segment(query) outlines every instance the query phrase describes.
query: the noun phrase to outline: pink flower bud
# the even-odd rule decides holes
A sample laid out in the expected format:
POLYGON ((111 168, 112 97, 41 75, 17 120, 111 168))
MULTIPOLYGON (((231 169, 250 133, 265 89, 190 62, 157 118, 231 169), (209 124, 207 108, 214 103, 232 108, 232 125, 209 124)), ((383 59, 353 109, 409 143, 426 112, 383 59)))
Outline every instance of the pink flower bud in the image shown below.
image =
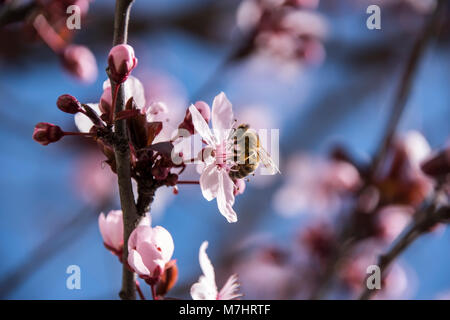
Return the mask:
POLYGON ((36 125, 32 136, 35 141, 45 146, 49 144, 60 140, 64 135, 64 133, 59 126, 54 125, 49 123, 45 123, 41 122, 36 125))
POLYGON ((123 215, 121 210, 112 210, 106 215, 102 212, 99 216, 98 220, 100 232, 102 236, 105 247, 109 250, 114 254, 120 256, 123 248, 123 220, 122 215, 123 215))
POLYGON ((148 282, 152 284, 155 284, 163 273, 166 265, 171 259, 174 249, 174 244, 171 234, 164 228, 160 226, 153 227, 140 225, 131 234, 128 243, 128 263, 131 269, 148 282))
POLYGON ((74 97, 68 94, 64 94, 59 97, 57 101, 57 106, 61 111, 72 114, 75 114, 81 110, 81 105, 79 101, 74 97))
POLYGON ((243 179, 239 179, 235 181, 234 195, 236 196, 243 193, 245 191, 246 185, 245 181, 243 179))
POLYGON ((70 45, 63 49, 61 55, 62 63, 66 70, 74 76, 84 82, 90 83, 96 80, 98 71, 97 66, 96 60, 93 54, 87 47, 78 45, 70 45))
POLYGON ((136 66, 138 61, 135 55, 133 47, 125 44, 121 44, 113 47, 110 51, 108 58, 108 62, 109 68, 111 74, 111 78, 117 83, 123 83, 127 79, 131 72, 136 66))
MULTIPOLYGON (((197 101, 194 105, 200 113, 205 121, 209 124, 211 113, 210 108, 208 104, 206 102, 202 101, 197 101)), ((189 110, 187 108, 186 113, 184 120, 179 126, 180 129, 184 129, 191 133, 192 135, 195 132, 194 127, 192 120, 192 116, 189 110)))

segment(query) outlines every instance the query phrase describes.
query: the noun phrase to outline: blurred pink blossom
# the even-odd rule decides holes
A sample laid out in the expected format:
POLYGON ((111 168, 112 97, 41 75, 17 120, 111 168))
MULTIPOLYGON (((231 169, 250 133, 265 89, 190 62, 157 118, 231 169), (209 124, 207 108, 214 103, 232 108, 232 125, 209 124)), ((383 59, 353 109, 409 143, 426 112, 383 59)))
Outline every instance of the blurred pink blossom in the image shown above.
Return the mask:
POLYGON ((264 61, 274 63, 284 75, 297 73, 304 63, 309 64, 321 64, 325 58, 325 50, 322 42, 328 34, 328 26, 324 17, 311 9, 317 8, 318 0, 243 0, 236 13, 237 24, 240 29, 250 35, 254 43, 255 55, 264 61))
MULTIPOLYGON (((382 252, 375 242, 368 241, 360 244, 348 258, 344 262, 340 274, 340 278, 345 287, 357 295, 363 290, 367 275, 367 268, 371 265, 377 265, 376 257, 382 252)), ((396 261, 388 270, 384 279, 381 283, 381 290, 376 291, 375 299, 405 299, 411 294, 414 289, 414 275, 401 264, 396 261)))
POLYGON ((95 81, 98 73, 96 60, 94 55, 87 47, 79 45, 69 45, 64 48, 61 54, 62 63, 66 70, 73 75, 82 81, 87 83, 91 83, 95 81))
POLYGON ((319 213, 325 213, 329 214, 336 211, 340 206, 342 202, 342 196, 358 187, 361 183, 359 174, 355 167, 346 162, 334 160, 327 160, 312 156, 301 154, 292 157, 289 161, 285 171, 286 181, 284 185, 275 193, 273 201, 275 209, 281 214, 288 216, 306 212, 319 213))
POLYGON ((432 180, 423 173, 420 166, 425 159, 430 155, 431 149, 423 135, 416 131, 409 131, 402 137, 397 139, 387 155, 386 160, 376 174, 376 179, 375 183, 380 191, 382 202, 416 206, 420 204, 432 190, 433 184, 432 180))
POLYGON ((117 194, 117 179, 115 175, 109 168, 104 166, 103 162, 105 159, 101 152, 95 150, 83 152, 81 155, 76 161, 73 172, 73 177, 75 192, 80 195, 83 200, 90 205, 97 206, 110 200, 117 194))
POLYGON ((280 262, 275 256, 268 254, 267 250, 258 250, 243 257, 234 263, 233 268, 239 275, 241 287, 247 299, 255 299, 259 300, 270 299, 285 299, 289 297, 289 289, 295 280, 295 272, 299 270, 292 270, 291 265, 280 262))
MULTIPOLYGON (((122 252, 123 248, 123 214, 121 210, 112 210, 106 215, 102 212, 99 216, 98 221, 100 233, 101 233, 105 247, 121 259, 122 252)), ((139 223, 140 226, 150 226, 150 218, 146 215, 139 223)))
POLYGON ((388 206, 381 209, 377 214, 377 218, 376 225, 378 236, 380 237, 388 243, 390 243, 395 240, 409 223, 414 212, 414 208, 406 206, 388 206))

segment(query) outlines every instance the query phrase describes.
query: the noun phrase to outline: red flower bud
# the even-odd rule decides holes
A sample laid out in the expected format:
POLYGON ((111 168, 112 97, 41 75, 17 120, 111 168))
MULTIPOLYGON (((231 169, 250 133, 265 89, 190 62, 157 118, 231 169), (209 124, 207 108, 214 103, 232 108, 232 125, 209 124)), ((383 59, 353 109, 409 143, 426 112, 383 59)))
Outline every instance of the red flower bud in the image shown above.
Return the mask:
POLYGON ((79 101, 74 97, 68 94, 64 94, 59 97, 57 101, 57 106, 61 111, 72 114, 76 114, 77 112, 81 111, 81 105, 79 101))
POLYGON ((41 122, 36 125, 33 134, 33 139, 37 142, 45 146, 49 144, 60 140, 64 135, 64 133, 59 126, 54 125, 49 123, 45 123, 41 122))
POLYGON ((138 61, 135 55, 133 47, 125 44, 121 44, 113 47, 110 51, 108 58, 108 63, 110 74, 112 80, 119 84, 125 82, 131 72, 136 66, 138 61))

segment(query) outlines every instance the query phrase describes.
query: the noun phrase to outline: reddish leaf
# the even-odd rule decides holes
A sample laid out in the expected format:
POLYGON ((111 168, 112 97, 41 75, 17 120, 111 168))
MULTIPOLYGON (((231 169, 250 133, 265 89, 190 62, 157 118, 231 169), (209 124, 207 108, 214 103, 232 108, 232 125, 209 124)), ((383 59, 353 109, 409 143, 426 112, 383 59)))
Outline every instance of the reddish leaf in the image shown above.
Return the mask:
POLYGON ((151 145, 156 136, 160 133, 163 127, 162 124, 162 122, 151 122, 147 124, 147 142, 146 146, 147 146, 151 145))

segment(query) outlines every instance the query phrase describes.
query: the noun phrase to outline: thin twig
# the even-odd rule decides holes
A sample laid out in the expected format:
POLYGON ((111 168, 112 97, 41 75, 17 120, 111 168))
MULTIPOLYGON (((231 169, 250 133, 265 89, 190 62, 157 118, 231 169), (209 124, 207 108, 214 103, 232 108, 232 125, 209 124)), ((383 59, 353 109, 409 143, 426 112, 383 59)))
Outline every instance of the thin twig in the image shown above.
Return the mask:
POLYGON ((146 299, 140 287, 139 281, 137 279, 136 281, 136 291, 137 291, 139 295, 141 300, 146 300, 146 299))
MULTIPOLYGON (((406 229, 406 231, 399 236, 389 251, 379 257, 378 261, 378 265, 380 269, 381 277, 384 278, 389 267, 395 259, 401 255, 412 243, 422 235, 427 232, 437 224, 440 223, 447 223, 450 218, 450 207, 442 207, 436 210, 435 204, 433 203, 417 213, 416 218, 406 229)), ((366 286, 366 288, 359 298, 361 300, 367 300, 378 290, 371 290, 366 286)))
POLYGON ((0 12, 0 28, 5 26, 9 24, 25 20, 25 19, 37 6, 35 0, 25 4, 16 4, 14 0, 11 4, 4 4, 0 12))
POLYGON ((419 64, 424 54, 426 48, 432 37, 437 31, 439 24, 439 16, 443 10, 445 0, 439 0, 433 13, 428 19, 422 32, 416 41, 412 49, 401 78, 397 92, 393 101, 392 112, 388 122, 387 122, 383 137, 373 159, 371 173, 376 174, 390 147, 402 115, 405 109, 419 64))
MULTIPOLYGON (((437 28, 439 24, 439 15, 442 11, 444 4, 444 0, 439 1, 433 13, 429 18, 422 32, 415 42, 402 74, 396 95, 391 109, 392 111, 386 126, 383 137, 375 154, 371 165, 369 179, 361 189, 362 191, 370 184, 370 180, 378 171, 380 165, 384 162, 387 152, 391 146, 399 123, 406 106, 407 100, 409 96, 415 75, 426 48, 437 28)), ((326 269, 318 286, 311 296, 312 299, 319 299, 325 292, 338 268, 342 255, 349 251, 351 245, 347 244, 352 236, 352 232, 348 232, 350 228, 345 227, 341 235, 342 243, 346 243, 346 249, 343 251, 339 245, 338 252, 330 262, 330 266, 326 269)), ((356 208, 349 217, 349 227, 352 225, 354 216, 358 213, 356 208)))
MULTIPOLYGON (((138 214, 132 188, 130 162, 130 153, 126 123, 125 119, 115 121, 115 134, 117 143, 114 148, 118 179, 120 200, 123 214, 124 226, 124 240, 123 261, 126 262, 128 255, 128 239, 131 233, 139 222, 141 218, 138 214)), ((113 46, 127 42, 129 16, 133 0, 116 0, 114 24, 114 35, 113 46)), ((122 288, 118 296, 125 300, 132 300, 136 299, 135 274, 128 269, 125 262, 123 265, 122 284, 122 288)), ((125 96, 124 87, 122 85, 117 91, 115 110, 115 115, 125 109, 125 96)), ((110 79, 112 88, 115 93, 115 83, 110 79)))

